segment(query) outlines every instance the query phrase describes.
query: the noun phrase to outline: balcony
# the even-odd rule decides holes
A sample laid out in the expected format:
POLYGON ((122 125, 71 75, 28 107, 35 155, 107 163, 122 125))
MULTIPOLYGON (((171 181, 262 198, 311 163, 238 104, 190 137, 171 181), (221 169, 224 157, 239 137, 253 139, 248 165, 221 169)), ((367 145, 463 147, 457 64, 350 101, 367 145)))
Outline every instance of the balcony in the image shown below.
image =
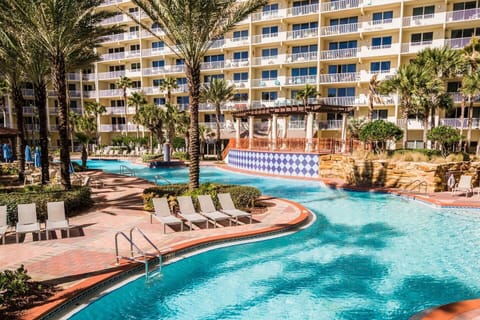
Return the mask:
POLYGON ((403 26, 406 27, 411 27, 424 26, 438 24, 442 24, 445 20, 445 12, 440 12, 438 13, 430 14, 415 16, 404 17, 403 20, 403 26))
POLYGON ((132 124, 124 125, 126 124, 113 124, 109 125, 101 124, 99 130, 101 132, 117 132, 126 131, 127 127, 128 129, 128 131, 132 132, 136 131, 137 127, 136 125, 132 124))
POLYGON ((439 48, 443 47, 445 43, 445 39, 435 39, 431 41, 414 42, 404 43, 401 46, 401 53, 416 53, 426 48, 431 48, 436 47, 434 48, 439 48))
POLYGON ((339 59, 356 58, 357 56, 358 48, 346 48, 348 49, 330 50, 325 50, 320 52, 320 59, 323 60, 332 60, 339 59))
POLYGON ((392 18, 394 19, 390 19, 374 20, 364 21, 359 24, 359 31, 362 32, 372 32, 393 29, 397 29, 401 27, 402 21, 400 18, 392 18))
POLYGON ((98 95, 100 98, 111 97, 122 97, 123 95, 123 90, 121 89, 110 89, 108 90, 98 90, 98 95))
POLYGON ((280 86, 281 84, 280 80, 276 79, 253 79, 252 78, 251 83, 252 88, 265 87, 273 87, 280 86))
POLYGON ((40 129, 40 125, 38 124, 25 124, 24 127, 25 130, 28 131, 39 131, 40 129))
POLYGON ((225 68, 244 68, 249 66, 249 59, 247 58, 245 59, 232 59, 234 60, 227 59, 225 62, 225 68))
POLYGON ((24 106, 23 109, 23 113, 26 114, 35 114, 37 113, 37 109, 36 107, 28 106, 24 106))
POLYGON ((360 73, 356 72, 352 72, 354 73, 346 73, 326 74, 320 74, 319 77, 319 82, 322 83, 331 83, 352 82, 356 82, 360 80, 360 73))
POLYGON ((242 80, 240 81, 236 81, 230 82, 231 84, 235 86, 235 88, 240 89, 245 89, 250 87, 249 81, 247 80, 242 80))
MULTIPOLYGON (((220 122, 220 129, 223 130, 235 130, 233 123, 230 121, 226 122, 220 122)), ((202 126, 210 129, 213 131, 217 130, 216 129, 216 122, 199 122, 199 126, 202 126)))
POLYGON ((305 121, 306 120, 290 120, 288 124, 288 129, 290 129, 297 130, 302 129, 302 130, 306 128, 305 121))
POLYGON ((127 32, 116 34, 110 35, 103 38, 102 41, 103 43, 107 43, 116 42, 127 40, 132 40, 139 39, 140 37, 140 32, 138 31, 134 31, 136 32, 127 32))
POLYGON ((34 89, 22 89, 22 92, 23 96, 27 96, 31 97, 32 96, 33 98, 34 94, 34 89))
POLYGON ((360 0, 341 0, 337 1, 332 1, 320 4, 322 5, 321 10, 322 12, 337 11, 349 9, 354 8, 356 8, 360 6, 360 0))
POLYGON ((317 76, 315 75, 312 75, 308 76, 296 76, 286 77, 285 84, 286 85, 303 85, 309 83, 309 84, 313 84, 317 83, 317 76))
POLYGON ((283 64, 285 61, 285 55, 278 55, 276 56, 254 57, 253 60, 252 65, 255 66, 263 66, 283 64))
POLYGON ((80 81, 81 77, 82 76, 78 73, 66 73, 66 77, 68 81, 80 81))
MULTIPOLYGON (((467 129, 468 127, 468 118, 464 118, 463 121, 463 125, 462 127, 462 122, 460 118, 442 118, 440 119, 439 120, 439 124, 442 125, 448 126, 459 129, 463 127, 463 129, 467 129)), ((476 129, 480 128, 480 119, 478 118, 473 118, 472 121, 472 129, 476 129)))
MULTIPOLYGON (((125 108, 123 107, 107 107, 106 110, 106 114, 120 115, 124 115, 125 113, 125 108)), ((127 110, 127 114, 135 114, 135 108, 132 107, 128 107, 127 110)))
MULTIPOLYGON (((164 31, 162 29, 158 28, 155 28, 151 30, 156 36, 161 36, 165 35, 164 31)), ((154 37, 151 32, 146 30, 142 30, 141 33, 142 38, 147 38, 154 37)))
POLYGON ((58 130, 58 125, 51 125, 49 129, 51 132, 57 132, 58 130))
POLYGON ((449 39, 445 39, 445 45, 447 45, 454 49, 462 49, 466 46, 470 44, 472 39, 471 37, 468 37, 464 38, 459 38, 449 39))
POLYGON ((289 40, 305 39, 312 38, 317 38, 319 32, 318 28, 312 28, 308 29, 304 29, 300 30, 288 31, 286 34, 286 39, 289 40))
POLYGON ((100 24, 101 25, 106 25, 113 24, 130 21, 131 20, 127 15, 123 14, 119 14, 103 20, 100 24))
POLYGON ((253 100, 251 103, 251 107, 255 109, 256 108, 269 108, 277 106, 275 105, 276 101, 270 100, 253 100))
MULTIPOLYGON (((423 120, 415 119, 407 119, 408 123, 408 129, 411 130, 423 130, 424 127, 423 120)), ((403 128, 405 124, 405 119, 398 119, 395 124, 401 128, 403 128)))
POLYGON ((83 73, 82 76, 82 80, 87 81, 95 81, 96 77, 96 74, 94 73, 83 73))
POLYGON ((319 121, 318 122, 318 129, 321 130, 337 130, 342 129, 342 120, 321 120, 319 121))
POLYGON ((115 5, 122 3, 130 2, 130 0, 104 0, 102 4, 98 7, 101 7, 115 5))
POLYGON ((201 64, 201 68, 202 70, 206 70, 223 69, 224 67, 224 61, 216 61, 214 62, 205 62, 201 64))
POLYGON ((384 56, 397 55, 399 52, 400 48, 400 44, 398 43, 392 43, 394 44, 389 44, 374 46, 362 46, 359 52, 358 53, 358 57, 376 57, 384 55, 384 56))
POLYGON ((296 7, 292 7, 287 9, 287 17, 293 17, 309 15, 314 14, 318 14, 319 10, 319 5, 317 4, 311 4, 309 5, 305 5, 296 7))
POLYGON ((97 91, 93 90, 89 91, 85 91, 83 92, 84 98, 96 98, 97 96, 97 91))
POLYGON ((223 48, 225 44, 225 40, 223 39, 218 39, 220 40, 216 40, 212 42, 209 49, 214 49, 223 48))
POLYGON ((318 99, 322 102, 321 103, 328 105, 338 105, 349 106, 353 106, 358 104, 358 99, 354 96, 348 96, 344 97, 330 97, 318 99))
POLYGON ((176 89, 174 89, 173 88, 172 93, 187 93, 188 91, 188 84, 178 84, 176 89))
POLYGON ((116 79, 126 75, 126 70, 121 70, 119 71, 105 72, 101 72, 97 73, 98 77, 99 80, 116 79))
POLYGON ((324 36, 341 35, 358 32, 359 23, 353 23, 351 24, 343 24, 334 26, 330 26, 322 27, 321 30, 321 35, 324 36))
POLYGON ((287 10, 285 9, 278 9, 280 10, 275 10, 260 12, 258 12, 251 14, 251 20, 252 22, 261 21, 265 21, 278 19, 285 18, 287 15, 287 10))
POLYGON ((246 36, 248 37, 241 37, 226 39, 225 42, 224 47, 231 47, 246 46, 250 44, 250 37, 246 36))
POLYGON ((252 36, 252 43, 254 44, 258 44, 262 43, 263 44, 276 42, 285 41, 286 39, 286 33, 284 32, 281 32, 277 33, 273 33, 258 35, 252 36))
POLYGON ((475 8, 471 9, 454 11, 450 11, 446 13, 446 21, 449 22, 453 22, 470 21, 475 20, 480 18, 480 8, 475 8))
POLYGON ((318 53, 316 52, 306 52, 302 53, 298 53, 286 55, 286 59, 285 59, 287 63, 300 63, 312 61, 317 61, 318 57, 318 53))

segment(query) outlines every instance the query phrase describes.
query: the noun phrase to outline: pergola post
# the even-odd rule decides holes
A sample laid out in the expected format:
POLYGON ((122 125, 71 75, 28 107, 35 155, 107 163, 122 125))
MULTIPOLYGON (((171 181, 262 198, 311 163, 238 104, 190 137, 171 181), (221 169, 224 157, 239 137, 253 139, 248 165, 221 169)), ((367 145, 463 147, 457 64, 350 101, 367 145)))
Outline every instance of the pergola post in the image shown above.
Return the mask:
POLYGON ((240 134, 241 118, 236 118, 235 121, 235 147, 238 148, 240 147, 240 139, 241 135, 240 134))
POLYGON ((305 148, 306 152, 312 152, 313 140, 314 119, 314 113, 312 112, 308 112, 307 114, 306 133, 306 146, 305 148))
POLYGON ((271 136, 272 150, 276 150, 277 146, 277 142, 278 128, 277 124, 278 116, 277 114, 273 114, 272 117, 272 125, 271 136))
POLYGON ((347 132, 347 113, 342 113, 342 122, 341 141, 342 144, 341 147, 341 152, 344 153, 346 152, 346 148, 347 132))
POLYGON ((248 126, 249 136, 249 149, 252 149, 253 145, 254 133, 254 116, 250 116, 248 117, 249 123, 249 128, 248 126))

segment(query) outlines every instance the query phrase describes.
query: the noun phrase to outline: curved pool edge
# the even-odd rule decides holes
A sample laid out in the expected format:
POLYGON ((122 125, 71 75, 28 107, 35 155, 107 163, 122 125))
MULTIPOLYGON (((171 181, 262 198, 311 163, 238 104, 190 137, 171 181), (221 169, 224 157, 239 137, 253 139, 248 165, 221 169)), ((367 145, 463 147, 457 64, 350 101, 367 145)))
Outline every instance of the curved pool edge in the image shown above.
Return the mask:
MULTIPOLYGON (((237 232, 232 234, 214 235, 174 245, 162 251, 162 258, 165 262, 190 255, 202 252, 209 248, 214 249, 219 245, 228 246, 257 241, 262 241, 299 231, 308 226, 314 221, 315 215, 306 208, 298 203, 285 199, 277 198, 273 198, 277 201, 283 202, 295 208, 299 213, 297 217, 285 223, 268 226, 259 229, 237 232)), ((72 310, 76 307, 75 303, 81 299, 94 296, 108 287, 113 286, 128 277, 144 269, 144 265, 140 263, 132 263, 122 262, 119 266, 106 270, 99 270, 97 274, 65 290, 59 292, 52 297, 44 304, 25 311, 22 315, 22 319, 51 319, 59 313, 65 313, 72 310)))
POLYGON ((441 306, 428 309, 421 312, 411 317, 410 320, 460 320, 477 319, 480 315, 480 299, 474 299, 470 300, 466 300, 447 304, 441 306))

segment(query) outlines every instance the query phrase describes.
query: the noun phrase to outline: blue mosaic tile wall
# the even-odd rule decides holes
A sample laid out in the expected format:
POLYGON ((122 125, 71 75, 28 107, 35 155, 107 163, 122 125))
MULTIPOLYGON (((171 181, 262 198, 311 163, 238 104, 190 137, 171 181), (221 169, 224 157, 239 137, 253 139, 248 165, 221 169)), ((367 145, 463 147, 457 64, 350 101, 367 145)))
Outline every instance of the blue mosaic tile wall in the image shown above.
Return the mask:
POLYGON ((288 176, 309 177, 318 177, 319 163, 319 156, 315 154, 304 154, 273 152, 266 152, 242 150, 230 150, 229 152, 227 161, 230 166, 241 169, 271 174, 275 174, 288 176))

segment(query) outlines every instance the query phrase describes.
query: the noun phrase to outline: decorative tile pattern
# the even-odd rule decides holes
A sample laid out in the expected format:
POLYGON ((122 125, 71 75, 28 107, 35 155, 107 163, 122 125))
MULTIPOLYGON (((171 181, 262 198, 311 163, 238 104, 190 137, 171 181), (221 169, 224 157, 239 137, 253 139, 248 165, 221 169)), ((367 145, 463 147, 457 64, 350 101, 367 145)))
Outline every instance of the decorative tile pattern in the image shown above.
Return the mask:
POLYGON ((251 151, 245 150, 230 150, 229 152, 227 161, 229 165, 236 168, 271 174, 275 174, 288 176, 309 177, 318 177, 319 163, 319 156, 314 154, 288 153, 251 151))

